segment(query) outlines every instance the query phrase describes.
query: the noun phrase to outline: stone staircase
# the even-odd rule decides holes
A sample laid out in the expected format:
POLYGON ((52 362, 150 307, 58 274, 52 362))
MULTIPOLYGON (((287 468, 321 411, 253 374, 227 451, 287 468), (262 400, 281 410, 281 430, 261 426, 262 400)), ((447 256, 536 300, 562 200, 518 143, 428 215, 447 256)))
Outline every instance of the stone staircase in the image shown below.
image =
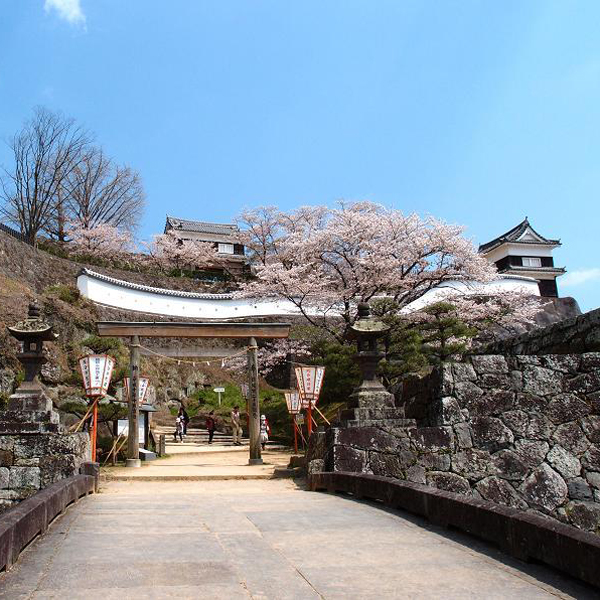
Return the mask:
MULTIPOLYGON (((165 435, 166 444, 175 444, 183 448, 188 447, 191 449, 195 447, 208 445, 209 435, 207 429, 197 428, 187 428, 187 435, 183 437, 183 442, 179 442, 179 437, 175 442, 174 435, 175 428, 173 425, 169 426, 165 425, 156 425, 153 429, 155 436, 165 435)), ((215 431, 211 446, 218 448, 219 447, 233 446, 233 439, 231 435, 215 431)), ((247 438, 242 438, 242 443, 248 444, 247 438)))

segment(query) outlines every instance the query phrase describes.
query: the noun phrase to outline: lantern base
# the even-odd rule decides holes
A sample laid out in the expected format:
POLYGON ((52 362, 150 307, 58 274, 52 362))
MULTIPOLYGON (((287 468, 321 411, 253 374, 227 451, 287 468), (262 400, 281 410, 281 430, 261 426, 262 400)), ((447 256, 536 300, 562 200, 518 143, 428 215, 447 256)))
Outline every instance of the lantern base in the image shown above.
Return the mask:
POLYGON ((260 465, 264 464, 263 459, 261 458, 256 458, 252 459, 249 459, 248 464, 251 465, 260 465))
POLYGON ((139 459, 132 459, 128 458, 127 457, 125 466, 129 468, 141 468, 141 460, 139 459))

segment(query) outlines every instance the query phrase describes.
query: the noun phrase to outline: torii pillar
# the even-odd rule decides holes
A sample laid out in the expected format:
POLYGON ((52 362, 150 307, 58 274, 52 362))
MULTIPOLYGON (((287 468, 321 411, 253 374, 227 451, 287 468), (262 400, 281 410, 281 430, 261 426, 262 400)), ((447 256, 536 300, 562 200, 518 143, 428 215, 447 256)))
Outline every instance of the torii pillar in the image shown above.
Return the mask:
POLYGON ((251 337, 249 341, 248 355, 249 391, 249 442, 250 448, 249 465, 263 464, 261 453, 260 426, 260 409, 259 390, 257 344, 255 337, 251 337))
POLYGON ((256 339, 288 338, 291 325, 287 323, 246 323, 224 322, 128 322, 105 321, 97 323, 99 337, 113 337, 130 338, 130 350, 131 386, 129 411, 128 456, 126 467, 140 467, 138 431, 139 408, 137 400, 137 387, 139 383, 139 373, 140 337, 211 338, 243 338, 249 340, 248 356, 249 378, 249 426, 250 448, 249 465, 262 464, 260 437, 260 417, 257 344, 256 339))

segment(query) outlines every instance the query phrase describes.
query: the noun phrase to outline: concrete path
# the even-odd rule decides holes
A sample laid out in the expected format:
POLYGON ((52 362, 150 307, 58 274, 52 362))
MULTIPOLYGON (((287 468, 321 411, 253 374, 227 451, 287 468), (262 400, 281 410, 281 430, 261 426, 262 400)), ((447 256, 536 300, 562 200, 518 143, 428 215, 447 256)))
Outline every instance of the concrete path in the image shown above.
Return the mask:
POLYGON ((207 449, 190 453, 179 453, 142 464, 142 468, 110 467, 102 469, 102 478, 106 480, 187 481, 194 481, 228 479, 272 479, 275 468, 287 466, 291 455, 288 451, 267 450, 263 452, 263 465, 248 466, 248 447, 242 446, 238 448, 232 447, 227 451, 220 449, 214 453, 207 449))
POLYGON ((30 546, 10 573, 0 576, 0 598, 14 600, 23 598, 100 599, 192 598, 197 599, 291 599, 332 598, 504 599, 597 598, 597 593, 550 570, 513 561, 486 546, 427 525, 421 520, 346 497, 306 492, 288 480, 252 481, 165 482, 110 482, 104 486, 103 493, 83 499, 52 525, 48 533, 30 546))

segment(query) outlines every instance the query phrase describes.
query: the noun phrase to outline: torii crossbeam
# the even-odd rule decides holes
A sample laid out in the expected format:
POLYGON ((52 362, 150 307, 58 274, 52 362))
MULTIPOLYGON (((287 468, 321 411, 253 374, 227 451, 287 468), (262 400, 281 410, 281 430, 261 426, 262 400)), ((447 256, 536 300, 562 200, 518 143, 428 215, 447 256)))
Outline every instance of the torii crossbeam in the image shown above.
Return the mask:
POLYGON ((233 338, 249 338, 248 358, 249 372, 249 389, 250 401, 249 428, 250 450, 249 464, 262 464, 260 438, 260 414, 258 376, 257 338, 288 338, 291 325, 287 323, 245 323, 223 322, 138 322, 103 321, 97 322, 98 336, 103 337, 123 337, 130 338, 130 386, 127 466, 140 467, 138 427, 139 411, 137 400, 139 380, 140 337, 233 338))

